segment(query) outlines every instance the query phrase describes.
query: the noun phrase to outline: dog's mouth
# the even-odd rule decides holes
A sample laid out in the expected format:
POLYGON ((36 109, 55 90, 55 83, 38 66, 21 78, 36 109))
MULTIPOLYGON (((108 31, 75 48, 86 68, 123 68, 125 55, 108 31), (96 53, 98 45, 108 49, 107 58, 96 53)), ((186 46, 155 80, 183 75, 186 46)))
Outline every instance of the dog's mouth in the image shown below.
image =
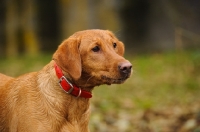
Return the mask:
POLYGON ((128 77, 129 79, 129 76, 128 75, 124 77, 120 78, 113 78, 103 75, 102 74, 101 79, 107 82, 105 83, 110 85, 111 84, 120 84, 124 82, 128 77))

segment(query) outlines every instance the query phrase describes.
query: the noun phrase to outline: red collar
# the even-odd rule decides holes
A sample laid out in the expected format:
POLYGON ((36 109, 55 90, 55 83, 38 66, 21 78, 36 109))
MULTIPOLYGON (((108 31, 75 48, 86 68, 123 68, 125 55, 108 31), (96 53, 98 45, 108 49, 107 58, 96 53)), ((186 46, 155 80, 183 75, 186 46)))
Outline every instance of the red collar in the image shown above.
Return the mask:
POLYGON ((92 96, 92 94, 90 92, 83 90, 80 88, 70 83, 67 78, 66 78, 62 72, 62 71, 55 62, 54 66, 56 74, 59 79, 59 82, 58 82, 61 88, 67 93, 77 97, 91 98, 92 96))

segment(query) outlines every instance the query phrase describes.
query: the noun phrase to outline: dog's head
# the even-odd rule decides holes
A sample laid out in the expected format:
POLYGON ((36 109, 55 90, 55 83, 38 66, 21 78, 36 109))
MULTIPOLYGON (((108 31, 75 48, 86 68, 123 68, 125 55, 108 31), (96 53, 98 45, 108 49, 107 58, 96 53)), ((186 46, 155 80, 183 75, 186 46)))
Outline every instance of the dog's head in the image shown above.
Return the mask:
POLYGON ((124 51, 124 47, 123 43, 116 38, 112 32, 105 30, 87 30, 81 31, 76 33, 61 43, 56 52, 54 53, 53 58, 61 69, 69 74, 75 84, 79 86, 92 87, 103 84, 116 84, 123 83, 126 79, 130 77, 131 73, 132 66, 130 62, 123 57, 124 51))

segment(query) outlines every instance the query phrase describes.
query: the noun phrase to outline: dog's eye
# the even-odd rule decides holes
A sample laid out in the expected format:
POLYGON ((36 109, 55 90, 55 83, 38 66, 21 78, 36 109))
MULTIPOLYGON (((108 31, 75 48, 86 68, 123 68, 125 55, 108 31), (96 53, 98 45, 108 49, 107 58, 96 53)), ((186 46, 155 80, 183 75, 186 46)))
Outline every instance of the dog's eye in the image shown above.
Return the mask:
POLYGON ((94 46, 96 47, 92 48, 93 53, 94 52, 98 52, 100 50, 99 46, 94 46))
POLYGON ((115 43, 113 43, 113 47, 116 48, 117 46, 117 44, 115 43))

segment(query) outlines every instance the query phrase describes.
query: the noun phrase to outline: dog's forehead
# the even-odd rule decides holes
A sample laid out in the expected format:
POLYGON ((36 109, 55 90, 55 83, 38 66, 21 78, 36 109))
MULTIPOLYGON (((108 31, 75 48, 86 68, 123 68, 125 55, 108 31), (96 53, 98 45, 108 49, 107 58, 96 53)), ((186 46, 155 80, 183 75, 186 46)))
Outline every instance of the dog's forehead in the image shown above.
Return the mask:
POLYGON ((78 38, 85 39, 91 39, 89 40, 94 39, 92 40, 97 39, 105 39, 103 40, 108 39, 116 39, 113 33, 109 31, 105 30, 94 29, 92 30, 87 30, 76 32, 73 36, 78 38))

